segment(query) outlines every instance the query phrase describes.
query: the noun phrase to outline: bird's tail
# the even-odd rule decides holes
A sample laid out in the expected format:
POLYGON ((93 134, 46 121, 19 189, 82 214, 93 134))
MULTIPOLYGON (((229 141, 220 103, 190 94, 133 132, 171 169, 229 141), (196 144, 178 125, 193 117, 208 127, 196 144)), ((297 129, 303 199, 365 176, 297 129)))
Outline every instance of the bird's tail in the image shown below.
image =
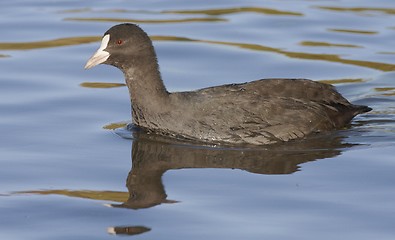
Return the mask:
POLYGON ((372 110, 373 109, 369 107, 364 105, 353 105, 354 110, 355 108, 354 114, 356 115, 368 112, 372 110))

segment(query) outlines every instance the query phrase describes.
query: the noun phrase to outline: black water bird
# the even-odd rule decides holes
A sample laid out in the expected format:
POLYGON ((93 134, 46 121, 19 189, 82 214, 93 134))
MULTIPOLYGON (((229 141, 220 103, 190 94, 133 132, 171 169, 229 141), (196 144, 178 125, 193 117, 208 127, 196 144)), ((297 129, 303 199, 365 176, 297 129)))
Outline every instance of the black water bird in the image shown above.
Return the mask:
POLYGON ((206 88, 194 91, 182 92, 168 92, 163 83, 160 73, 156 54, 152 42, 146 33, 139 26, 132 24, 120 24, 110 28, 103 36, 100 48, 96 52, 88 61, 85 67, 87 69, 102 63, 112 65, 120 69, 124 74, 131 100, 133 124, 145 131, 163 135, 210 143, 247 144, 262 145, 302 138, 310 134, 338 129, 347 125, 356 115, 370 111, 370 107, 351 104, 330 85, 305 79, 265 79, 239 84, 231 84, 206 88))

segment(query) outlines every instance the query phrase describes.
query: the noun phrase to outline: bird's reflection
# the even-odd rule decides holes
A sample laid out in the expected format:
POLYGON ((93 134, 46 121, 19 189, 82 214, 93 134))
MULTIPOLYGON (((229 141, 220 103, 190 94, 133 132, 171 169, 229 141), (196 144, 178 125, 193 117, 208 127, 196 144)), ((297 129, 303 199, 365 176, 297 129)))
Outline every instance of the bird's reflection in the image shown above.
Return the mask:
POLYGON ((135 132, 132 147, 132 168, 128 175, 126 183, 129 193, 129 197, 127 201, 120 204, 110 206, 134 209, 149 208, 164 203, 174 203, 174 200, 168 200, 162 180, 162 176, 166 171, 170 170, 190 168, 208 168, 239 169, 258 174, 290 174, 298 170, 300 164, 315 160, 333 157, 340 154, 343 149, 353 145, 342 143, 343 137, 335 134, 313 137, 308 139, 258 148, 259 147, 243 148, 224 148, 204 146, 188 145, 161 137, 140 132, 135 132))
POLYGON ((121 235, 127 235, 131 236, 132 235, 136 235, 144 233, 151 230, 152 229, 142 226, 120 226, 116 227, 110 227, 107 229, 108 233, 112 234, 121 235))
MULTIPOLYGON (((250 147, 242 148, 220 147, 200 146, 179 142, 166 138, 141 132, 134 132, 132 146, 132 168, 128 175, 126 182, 129 194, 128 200, 121 204, 112 204, 111 207, 117 207, 133 209, 149 208, 164 203, 175 203, 176 201, 167 199, 167 195, 162 181, 162 177, 166 171, 170 170, 192 168, 205 168, 238 169, 247 171, 256 174, 289 174, 293 173, 299 169, 299 165, 303 163, 320 159, 329 158, 339 155, 345 149, 354 145, 343 143, 343 138, 339 132, 323 135, 322 134, 303 140, 262 147, 250 147)), ((130 231, 126 229, 134 227, 116 227, 110 229, 116 234, 124 234, 130 231)))
MULTIPOLYGON (((105 204, 111 207, 133 209, 144 209, 165 203, 176 203, 177 201, 168 199, 162 181, 162 177, 166 171, 196 168, 237 169, 247 171, 254 174, 291 174, 298 171, 300 164, 321 159, 334 157, 342 153, 345 149, 355 145, 345 142, 351 142, 354 136, 358 138, 358 131, 337 131, 326 135, 322 134, 311 136, 307 139, 266 146, 234 147, 194 145, 185 141, 179 141, 133 130, 132 153, 132 167, 127 177, 126 184, 129 192, 105 191, 67 190, 63 189, 41 190, 14 192, 18 194, 58 194, 73 197, 112 201, 121 204, 105 204)), ((150 227, 135 225, 137 226, 116 226, 107 228, 110 234, 135 235, 150 231, 150 227)), ((131 132, 123 128, 116 133, 124 137, 130 138, 131 132)), ((246 184, 245 188, 250 187, 246 184)))

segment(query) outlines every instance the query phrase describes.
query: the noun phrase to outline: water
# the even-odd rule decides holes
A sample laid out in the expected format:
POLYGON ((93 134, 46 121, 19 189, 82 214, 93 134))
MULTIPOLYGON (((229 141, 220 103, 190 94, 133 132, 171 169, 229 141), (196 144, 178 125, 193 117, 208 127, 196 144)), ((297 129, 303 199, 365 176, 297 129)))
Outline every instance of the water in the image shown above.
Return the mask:
POLYGON ((395 4, 390 0, 375 1, 341 1, 187 1, 94 1, 12 1, 0 3, 0 114, 0 239, 111 239, 122 236, 144 239, 392 239, 395 235, 394 178, 395 128, 395 56, 393 40, 395 36, 395 4), (100 36, 118 21, 138 22, 153 37, 165 83, 170 91, 188 90, 221 84, 274 77, 308 78, 335 84, 341 93, 354 102, 371 106, 374 110, 355 119, 351 128, 315 138, 279 146, 251 149, 196 146, 136 133, 132 140, 119 137, 128 133, 122 128, 131 116, 127 90, 123 85, 123 75, 116 69, 104 65, 88 71, 83 70, 84 63, 98 47, 100 36))

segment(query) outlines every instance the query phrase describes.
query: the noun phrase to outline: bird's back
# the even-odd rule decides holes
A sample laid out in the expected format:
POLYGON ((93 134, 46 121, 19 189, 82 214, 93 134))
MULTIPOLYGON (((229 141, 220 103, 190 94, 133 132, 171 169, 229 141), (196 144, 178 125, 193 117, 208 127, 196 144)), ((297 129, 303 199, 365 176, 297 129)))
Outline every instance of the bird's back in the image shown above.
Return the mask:
POLYGON ((187 107, 179 109, 179 124, 173 123, 175 132, 181 132, 188 136, 207 141, 218 141, 234 143, 266 144, 300 138, 314 132, 328 131, 345 126, 357 114, 372 110, 365 106, 359 106, 353 105, 344 98, 330 85, 303 79, 299 80, 287 79, 267 79, 241 84, 232 84, 207 88, 192 92, 172 93, 175 105, 187 107))

